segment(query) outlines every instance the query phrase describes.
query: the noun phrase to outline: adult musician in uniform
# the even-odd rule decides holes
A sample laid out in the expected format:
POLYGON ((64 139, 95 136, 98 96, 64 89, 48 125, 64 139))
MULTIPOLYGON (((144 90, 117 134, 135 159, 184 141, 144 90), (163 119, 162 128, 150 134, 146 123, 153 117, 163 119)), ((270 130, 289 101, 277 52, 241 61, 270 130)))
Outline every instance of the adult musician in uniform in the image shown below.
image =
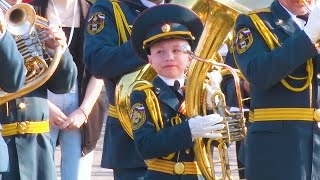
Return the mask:
POLYGON ((86 27, 86 18, 92 2, 84 0, 35 0, 31 3, 40 16, 47 18, 51 24, 55 24, 61 26, 67 37, 69 51, 73 55, 73 60, 77 66, 78 73, 77 80, 72 90, 64 94, 56 94, 48 91, 50 122, 50 134, 52 144, 55 150, 56 145, 60 143, 61 159, 54 158, 60 162, 61 180, 85 180, 90 179, 93 159, 93 150, 96 144, 95 139, 88 139, 88 135, 100 137, 103 122, 105 114, 105 109, 102 96, 98 98, 103 85, 103 80, 99 80, 90 75, 83 62, 84 31, 86 27), (91 127, 98 127, 92 130, 91 127), (93 131, 88 133, 87 130, 93 131))
POLYGON ((77 70, 71 55, 66 47, 66 37, 61 28, 55 27, 50 27, 43 34, 46 38, 45 44, 48 50, 48 55, 53 55, 52 53, 57 46, 62 46, 64 51, 59 64, 53 75, 51 77, 45 84, 29 93, 18 98, 10 101, 6 104, 0 107, 0 120, 3 129, 2 134, 8 147, 10 164, 9 172, 3 173, 2 180, 57 180, 53 158, 53 149, 50 142, 49 127, 49 112, 47 98, 47 89, 56 93, 64 93, 69 92, 75 81, 77 74, 77 70))
POLYGON ((104 143, 101 167, 106 168, 113 169, 114 177, 116 180, 129 179, 136 179, 141 178, 145 175, 146 169, 146 165, 134 146, 133 140, 125 131, 121 125, 116 110, 114 101, 115 97, 114 93, 116 84, 123 76, 136 70, 147 63, 139 60, 132 49, 130 39, 131 27, 137 15, 149 7, 165 3, 165 0, 125 0, 117 1, 97 0, 91 8, 87 24, 87 28, 85 36, 84 61, 90 72, 96 77, 104 80, 108 98, 110 103, 109 110, 105 132, 104 143))
POLYGON ((237 65, 250 84, 250 109, 253 114, 248 131, 246 147, 246 179, 251 180, 282 180, 286 179, 295 180, 315 180, 320 179, 319 168, 320 170, 320 156, 319 152, 320 146, 320 130, 318 125, 319 115, 314 109, 320 108, 316 105, 317 95, 317 74, 319 70, 319 49, 316 43, 320 38, 320 1, 308 0, 306 4, 312 9, 307 22, 299 17, 308 13, 307 9, 297 0, 274 0, 269 8, 258 10, 247 15, 240 15, 237 20, 235 29, 234 54, 237 65))
MULTIPOLYGON (((23 58, 19 52, 17 48, 16 44, 10 33, 6 31, 6 24, 4 18, 3 12, 1 10, 0 13, 0 57, 1 64, 0 68, 1 76, 0 83, 0 87, 3 91, 8 92, 14 92, 21 88, 25 80, 23 58)), ((4 140, 1 133, 2 129, 1 123, 0 125, 0 180, 1 180, 2 172, 5 172, 9 170, 9 158, 7 145, 4 140)))

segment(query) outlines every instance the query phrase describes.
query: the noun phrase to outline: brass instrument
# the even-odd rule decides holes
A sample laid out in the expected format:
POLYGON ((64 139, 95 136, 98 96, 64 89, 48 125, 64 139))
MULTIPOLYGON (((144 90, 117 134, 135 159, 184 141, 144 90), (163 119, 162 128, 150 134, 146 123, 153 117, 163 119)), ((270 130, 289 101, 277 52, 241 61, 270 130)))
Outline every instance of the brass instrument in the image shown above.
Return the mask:
POLYGON ((128 135, 133 139, 133 135, 132 126, 130 118, 130 95, 135 87, 137 86, 137 83, 144 82, 150 82, 155 78, 157 74, 150 64, 148 64, 134 72, 128 74, 122 77, 120 81, 118 83, 115 90, 115 97, 116 107, 119 117, 120 122, 122 126, 128 135))
POLYGON ((237 113, 227 113, 225 106, 225 96, 219 91, 215 92, 212 97, 214 106, 214 113, 219 113, 224 119, 226 127, 223 131, 223 136, 221 140, 218 140, 219 163, 221 167, 222 176, 218 178, 215 169, 215 163, 212 157, 213 153, 211 143, 214 141, 210 138, 207 143, 201 138, 196 139, 194 147, 195 154, 198 165, 204 177, 209 180, 226 179, 232 179, 227 150, 227 147, 231 142, 238 141, 244 138, 246 133, 245 122, 239 83, 239 78, 236 71, 232 68, 224 64, 218 63, 221 62, 221 57, 218 52, 217 52, 225 41, 228 34, 232 29, 235 23, 236 18, 241 12, 246 14, 250 10, 230 0, 198 0, 195 4, 192 9, 197 13, 204 23, 205 27, 204 30, 194 54, 187 49, 183 50, 189 53, 189 55, 195 59, 191 64, 187 74, 186 95, 186 101, 187 117, 193 117, 199 115, 206 115, 206 111, 205 100, 206 94, 203 86, 199 86, 199 84, 204 84, 208 72, 213 66, 216 70, 227 69, 234 76, 238 98, 239 107, 240 111, 237 113))
POLYGON ((24 63, 26 71, 25 85, 17 92, 13 93, 7 93, 0 89, 0 105, 17 98, 22 96, 36 89, 41 86, 52 76, 58 65, 60 61, 63 51, 61 46, 59 46, 55 49, 55 53, 52 59, 47 53, 44 41, 46 37, 42 30, 48 29, 48 22, 46 19, 36 15, 35 11, 31 5, 24 3, 17 4, 12 6, 8 4, 5 0, 0 0, 0 8, 6 11, 5 17, 6 21, 6 28, 15 38, 18 49, 24 59, 24 63))
POLYGON ((300 0, 299 3, 305 7, 309 14, 310 13, 311 13, 312 10, 311 10, 309 6, 305 0, 300 0))

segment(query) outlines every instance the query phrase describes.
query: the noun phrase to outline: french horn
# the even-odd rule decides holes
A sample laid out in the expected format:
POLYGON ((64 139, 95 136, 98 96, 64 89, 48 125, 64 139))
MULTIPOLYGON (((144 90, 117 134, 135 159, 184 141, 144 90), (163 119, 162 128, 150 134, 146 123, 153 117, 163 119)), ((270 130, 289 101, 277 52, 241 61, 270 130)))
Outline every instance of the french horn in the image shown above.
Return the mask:
POLYGON ((5 27, 14 37, 16 41, 17 47, 19 51, 24 59, 24 63, 26 71, 25 78, 25 83, 23 87, 18 91, 14 93, 7 93, 0 89, 0 105, 29 93, 34 90, 41 86, 52 76, 56 69, 59 63, 63 53, 63 48, 59 45, 55 50, 54 56, 52 57, 48 54, 46 49, 44 40, 47 38, 43 32, 45 30, 49 27, 48 21, 44 18, 36 15, 34 8, 30 5, 25 3, 20 3, 12 6, 4 0, 0 0, 0 8, 6 11, 5 17, 6 23, 5 27))
POLYGON ((217 180, 232 179, 227 149, 231 142, 242 140, 246 134, 245 120, 244 115, 240 89, 238 72, 232 68, 222 63, 221 56, 218 51, 225 42, 235 23, 237 16, 241 13, 246 13, 250 11, 247 8, 230 0, 198 0, 192 8, 198 15, 204 23, 204 30, 194 54, 187 49, 189 48, 184 48, 185 53, 186 52, 194 59, 189 68, 187 73, 186 94, 186 102, 187 116, 190 118, 199 115, 206 115, 206 101, 205 103, 206 92, 204 88, 204 84, 206 80, 207 73, 213 69, 219 72, 225 70, 229 71, 234 76, 239 107, 240 111, 235 113, 226 112, 226 107, 224 94, 217 90, 212 97, 212 102, 214 105, 214 113, 217 113, 221 115, 226 126, 222 133, 223 137, 218 140, 219 165, 222 173, 221 177, 218 177, 218 173, 216 173, 217 163, 213 161, 213 139, 206 140, 201 138, 195 139, 194 150, 197 163, 205 179, 212 180, 217 180))

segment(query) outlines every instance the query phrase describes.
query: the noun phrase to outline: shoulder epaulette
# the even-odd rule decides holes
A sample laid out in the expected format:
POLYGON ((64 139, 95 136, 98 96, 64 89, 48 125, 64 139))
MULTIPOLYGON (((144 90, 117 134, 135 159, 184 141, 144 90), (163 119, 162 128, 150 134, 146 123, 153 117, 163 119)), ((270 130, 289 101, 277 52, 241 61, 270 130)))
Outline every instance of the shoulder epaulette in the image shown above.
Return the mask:
POLYGON ((271 12, 271 9, 269 8, 263 8, 255 10, 249 12, 248 15, 253 14, 263 13, 267 12, 271 12))

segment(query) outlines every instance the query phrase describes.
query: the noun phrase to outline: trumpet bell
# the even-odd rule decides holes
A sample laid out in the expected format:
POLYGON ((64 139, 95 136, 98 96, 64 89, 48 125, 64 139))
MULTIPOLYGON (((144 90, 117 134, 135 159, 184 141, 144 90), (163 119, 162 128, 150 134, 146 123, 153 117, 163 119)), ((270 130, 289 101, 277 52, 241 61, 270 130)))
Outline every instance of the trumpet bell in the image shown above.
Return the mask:
POLYGON ((7 29, 11 34, 16 35, 21 35, 29 33, 32 31, 36 20, 36 13, 32 6, 28 4, 24 3, 20 3, 13 6, 8 10, 5 16, 7 24, 7 29))

